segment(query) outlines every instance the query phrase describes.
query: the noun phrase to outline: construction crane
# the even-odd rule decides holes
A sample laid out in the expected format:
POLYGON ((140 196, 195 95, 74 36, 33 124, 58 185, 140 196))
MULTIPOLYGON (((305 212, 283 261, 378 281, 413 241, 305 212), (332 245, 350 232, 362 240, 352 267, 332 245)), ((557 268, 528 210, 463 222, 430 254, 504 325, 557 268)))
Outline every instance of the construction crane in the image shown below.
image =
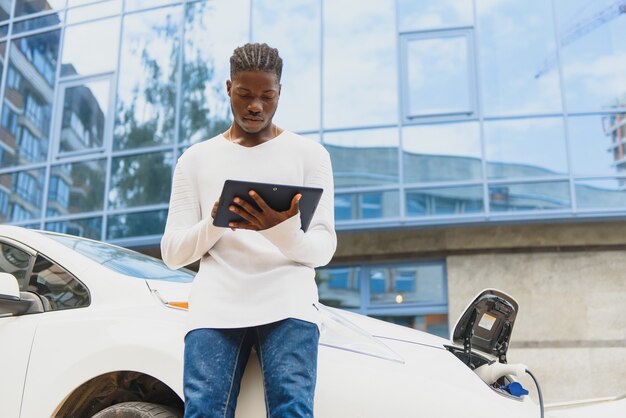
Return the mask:
MULTIPOLYGON (((575 22, 566 29, 560 37, 559 44, 562 48, 602 25, 618 17, 622 14, 626 14, 626 0, 617 0, 604 8, 586 17, 575 22)), ((541 67, 533 78, 539 78, 556 66, 557 57, 555 51, 545 59, 541 67)))

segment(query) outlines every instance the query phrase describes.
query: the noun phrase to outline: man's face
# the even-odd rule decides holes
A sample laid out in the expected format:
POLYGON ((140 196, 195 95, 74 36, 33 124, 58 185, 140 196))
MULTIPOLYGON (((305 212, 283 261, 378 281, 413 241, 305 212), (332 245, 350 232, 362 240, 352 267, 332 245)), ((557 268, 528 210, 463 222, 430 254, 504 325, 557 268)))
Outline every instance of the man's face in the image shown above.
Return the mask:
POLYGON ((248 133, 254 134, 271 125, 272 119, 277 108, 281 86, 278 81, 276 74, 262 71, 243 71, 236 74, 232 80, 227 81, 227 90, 228 94, 231 99, 231 107, 235 123, 243 130, 248 133))

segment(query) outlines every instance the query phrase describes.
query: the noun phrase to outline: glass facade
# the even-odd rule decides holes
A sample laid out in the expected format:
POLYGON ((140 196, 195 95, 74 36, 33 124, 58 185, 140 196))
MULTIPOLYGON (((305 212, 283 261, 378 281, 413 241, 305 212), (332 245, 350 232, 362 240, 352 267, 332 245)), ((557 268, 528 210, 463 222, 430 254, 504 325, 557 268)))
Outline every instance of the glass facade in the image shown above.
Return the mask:
POLYGON ((229 57, 235 47, 249 41, 267 42, 280 49, 285 63, 282 94, 276 123, 322 143, 331 154, 335 174, 337 227, 341 230, 397 223, 408 225, 480 222, 625 214, 626 154, 626 77, 624 4, 608 0, 501 2, 482 0, 378 1, 277 0, 196 1, 88 0, 28 1, 14 0, 0 4, 0 222, 69 230, 106 240, 143 237, 156 245, 162 230, 175 158, 189 146, 224 131, 231 121, 225 88, 229 57), (147 228, 138 227, 142 219, 152 223, 147 228))
MULTIPOLYGON (((231 120, 225 82, 233 49, 247 42, 266 42, 278 48, 285 62, 277 124, 324 144, 331 156, 335 174, 337 230, 362 228, 556 219, 562 220, 626 215, 626 42, 626 5, 612 0, 530 0, 523 2, 496 2, 488 0, 64 0, 6 0, 0 4, 0 222, 72 233, 98 239, 157 246, 164 227, 175 159, 188 147, 226 130, 231 120)), ((429 322, 411 317, 401 321, 429 322)), ((387 312, 368 312, 385 318, 387 312)))

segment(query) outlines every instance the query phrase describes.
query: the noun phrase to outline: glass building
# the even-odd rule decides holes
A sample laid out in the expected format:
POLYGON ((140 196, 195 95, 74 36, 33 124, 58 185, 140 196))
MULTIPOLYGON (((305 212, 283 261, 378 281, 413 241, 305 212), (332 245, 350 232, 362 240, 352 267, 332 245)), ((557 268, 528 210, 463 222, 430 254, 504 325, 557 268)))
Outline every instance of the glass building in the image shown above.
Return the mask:
MULTIPOLYGON (((187 147, 224 131, 231 122, 225 87, 232 49, 247 42, 266 42, 278 48, 284 60, 281 101, 275 122, 323 144, 331 154, 335 176, 335 213, 339 235, 356 231, 391 231, 401 228, 476 226, 526 222, 575 222, 581 219, 618 219, 626 217, 626 1, 609 0, 340 0, 185 0, 4 0, 0 2, 1 119, 0 124, 0 222, 74 234, 149 250, 158 248, 166 217, 174 163, 187 147)), ((448 281, 445 255, 376 259, 365 250, 317 272, 322 302, 445 335, 448 331, 448 281)))

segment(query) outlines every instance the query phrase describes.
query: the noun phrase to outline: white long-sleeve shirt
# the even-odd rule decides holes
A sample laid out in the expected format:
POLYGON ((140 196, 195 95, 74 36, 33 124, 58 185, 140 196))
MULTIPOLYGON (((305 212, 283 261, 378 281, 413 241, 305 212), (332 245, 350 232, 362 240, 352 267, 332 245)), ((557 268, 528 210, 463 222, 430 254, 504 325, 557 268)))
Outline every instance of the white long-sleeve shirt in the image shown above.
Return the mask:
POLYGON ((236 328, 265 324, 288 318, 296 318, 319 324, 317 306, 318 297, 314 268, 328 263, 336 250, 336 236, 334 228, 334 197, 332 169, 329 154, 320 144, 287 131, 275 138, 254 147, 245 147, 229 141, 222 135, 192 146, 179 159, 174 172, 169 212, 161 246, 163 261, 172 268, 178 268, 200 260, 200 267, 192 286, 189 303, 190 330, 200 328, 236 328), (228 179, 319 187, 324 191, 307 232, 301 231, 299 214, 265 231, 235 230, 214 226, 211 211, 215 202, 219 199, 224 182, 228 179))

